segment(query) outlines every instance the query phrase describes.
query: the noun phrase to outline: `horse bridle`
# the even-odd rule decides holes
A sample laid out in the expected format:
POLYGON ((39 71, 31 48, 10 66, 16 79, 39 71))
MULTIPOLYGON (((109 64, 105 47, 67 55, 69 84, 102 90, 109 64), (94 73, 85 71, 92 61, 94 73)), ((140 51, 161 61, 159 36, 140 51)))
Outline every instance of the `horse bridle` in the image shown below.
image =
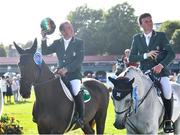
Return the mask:
MULTIPOLYGON (((116 111, 116 109, 114 110, 116 114, 120 115, 126 112, 130 112, 133 102, 132 101, 132 97, 131 100, 130 105, 127 107, 128 108, 120 112, 116 111)), ((112 95, 112 99, 118 101, 120 100, 116 100, 112 95)))
MULTIPOLYGON (((39 71, 35 78, 32 82, 24 81, 25 84, 29 84, 34 86, 34 87, 47 83, 52 81, 56 79, 56 77, 54 77, 43 82, 37 83, 37 81, 40 77, 41 73, 41 68, 37 66, 39 65, 36 65, 39 70, 39 71)), ((20 56, 27 55, 33 55, 29 53, 24 53, 26 54, 20 54, 20 56)), ((20 79, 23 80, 24 80, 22 76, 20 79)))
MULTIPOLYGON (((132 102, 132 93, 131 93, 131 103, 128 108, 120 112, 117 111, 115 110, 115 113, 119 115, 122 114, 128 111, 128 110, 131 110, 133 102, 132 102)), ((141 99, 141 102, 138 105, 139 108, 140 106, 144 101, 147 97, 149 94, 154 85, 154 84, 152 83, 151 87, 149 89, 145 96, 141 99)), ((114 97, 112 96, 112 99, 114 100, 114 97)), ((130 114, 134 111, 130 112, 130 114)), ((117 100, 117 101, 120 101, 120 100, 117 100)), ((129 114, 128 116, 130 116, 129 114)), ((116 100, 116 99, 115 99, 116 100)))
MULTIPOLYGON (((135 133, 140 133, 136 127, 131 121, 129 118, 134 111, 133 109, 131 112, 132 104, 133 104, 132 100, 133 102, 132 97, 132 92, 131 94, 131 102, 128 108, 120 112, 117 112, 115 109, 115 113, 118 115, 122 115, 121 114, 125 113, 125 115, 123 119, 125 118, 125 121, 127 125, 131 128, 137 132, 135 133)), ((147 97, 151 91, 154 85, 153 82, 152 84, 145 96, 143 97, 138 105, 138 109, 140 107, 147 97)), ((114 99, 113 96, 112 98, 114 99)))

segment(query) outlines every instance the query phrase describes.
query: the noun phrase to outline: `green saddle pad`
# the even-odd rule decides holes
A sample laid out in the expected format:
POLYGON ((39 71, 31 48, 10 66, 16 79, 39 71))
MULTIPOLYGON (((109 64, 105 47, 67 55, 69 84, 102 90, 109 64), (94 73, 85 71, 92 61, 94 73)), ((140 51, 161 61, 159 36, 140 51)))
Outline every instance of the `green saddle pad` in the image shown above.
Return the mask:
POLYGON ((81 87, 81 89, 83 93, 83 98, 85 103, 89 101, 90 101, 91 97, 91 96, 89 92, 85 87, 81 87))

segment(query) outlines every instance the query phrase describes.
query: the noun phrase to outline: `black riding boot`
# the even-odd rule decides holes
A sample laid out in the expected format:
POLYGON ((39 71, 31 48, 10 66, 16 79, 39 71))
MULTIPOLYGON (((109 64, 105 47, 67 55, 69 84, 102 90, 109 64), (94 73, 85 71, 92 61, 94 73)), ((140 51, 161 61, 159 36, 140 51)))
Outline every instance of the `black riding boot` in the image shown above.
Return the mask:
POLYGON ((77 123, 82 129, 84 126, 84 104, 83 95, 81 91, 80 91, 77 96, 74 97, 75 102, 78 114, 79 117, 77 119, 77 123))
POLYGON ((173 99, 169 99, 168 101, 168 99, 164 99, 165 112, 164 119, 164 132, 167 133, 173 133, 174 131, 174 127, 173 123, 171 119, 173 111, 173 99))

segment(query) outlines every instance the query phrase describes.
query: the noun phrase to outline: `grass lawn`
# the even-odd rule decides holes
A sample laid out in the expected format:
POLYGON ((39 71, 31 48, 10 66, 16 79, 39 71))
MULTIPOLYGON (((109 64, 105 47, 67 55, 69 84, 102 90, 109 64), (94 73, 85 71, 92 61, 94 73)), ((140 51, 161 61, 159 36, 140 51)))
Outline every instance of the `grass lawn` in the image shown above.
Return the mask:
MULTIPOLYGON (((20 124, 23 128, 23 133, 26 134, 38 134, 36 125, 32 120, 32 109, 34 100, 34 96, 33 91, 31 97, 31 98, 26 100, 26 101, 19 103, 6 104, 5 103, 3 112, 5 115, 5 113, 9 115, 10 116, 15 117, 15 120, 19 120, 20 122, 20 124)), ((109 108, 108 107, 108 112, 106 120, 105 134, 124 134, 127 132, 124 130, 119 130, 115 129, 113 125, 114 121, 114 110, 111 99, 110 101, 109 108)), ((79 129, 77 130, 66 133, 69 134, 82 134, 82 131, 79 129)), ((13 97, 12 98, 13 100, 13 97)))

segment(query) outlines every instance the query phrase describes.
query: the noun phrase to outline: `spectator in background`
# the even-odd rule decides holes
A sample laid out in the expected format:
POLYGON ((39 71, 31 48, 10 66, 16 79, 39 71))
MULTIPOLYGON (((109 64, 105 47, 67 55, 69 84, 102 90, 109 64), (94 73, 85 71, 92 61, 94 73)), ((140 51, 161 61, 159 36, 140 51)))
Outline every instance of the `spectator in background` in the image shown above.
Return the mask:
POLYGON ((12 81, 8 75, 6 78, 6 79, 7 92, 6 93, 7 99, 7 103, 11 103, 11 96, 13 95, 12 92, 12 88, 11 84, 12 86, 12 81))
POLYGON ((86 77, 88 78, 92 78, 92 73, 88 73, 86 77))
POLYGON ((133 66, 138 67, 138 64, 135 62, 131 62, 129 61, 129 57, 131 50, 130 49, 126 49, 124 52, 124 54, 122 58, 123 62, 125 63, 126 67, 133 66))
POLYGON ((180 84, 180 73, 178 73, 176 80, 176 82, 180 84))
POLYGON ((7 85, 5 76, 2 76, 1 80, 0 81, 0 88, 2 93, 3 91, 3 98, 5 104, 5 97, 7 90, 7 85))
POLYGON ((12 92, 14 96, 14 102, 18 102, 19 100, 19 83, 17 77, 14 76, 12 79, 12 92))

